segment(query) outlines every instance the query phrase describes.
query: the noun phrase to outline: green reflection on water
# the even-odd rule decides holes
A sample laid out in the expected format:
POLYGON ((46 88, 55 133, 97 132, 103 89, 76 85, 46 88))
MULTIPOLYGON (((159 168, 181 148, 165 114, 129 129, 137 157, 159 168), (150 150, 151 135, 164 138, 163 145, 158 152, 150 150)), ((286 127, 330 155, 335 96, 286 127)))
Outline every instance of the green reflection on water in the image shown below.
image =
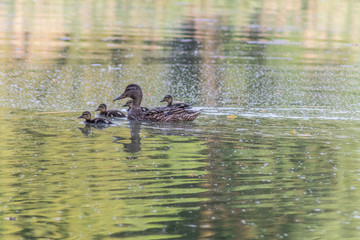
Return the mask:
POLYGON ((56 119, 50 115, 39 115, 25 118, 14 128, 8 125, 6 132, 15 133, 15 137, 7 137, 4 148, 6 162, 1 161, 3 170, 6 170, 7 175, 2 175, 6 181, 2 181, 2 198, 11 204, 2 209, 5 218, 16 217, 16 221, 3 221, 5 228, 14 233, 14 225, 23 230, 17 234, 30 238, 56 234, 93 236, 99 233, 107 235, 108 232, 139 232, 154 228, 161 228, 161 222, 176 221, 180 219, 177 215, 180 211, 195 209, 195 204, 206 199, 197 199, 194 195, 207 191, 199 186, 204 182, 203 176, 207 173, 202 170, 206 164, 198 153, 203 146, 191 136, 164 136, 154 135, 143 130, 141 142, 142 150, 134 153, 123 151, 119 143, 125 144, 131 137, 127 125, 100 130, 95 128, 87 138, 77 128, 72 116, 58 114, 56 119), (121 135, 125 139, 113 142, 113 135, 121 135), (13 146, 13 140, 17 145, 13 146))
POLYGON ((7 119, 13 119, 15 125, 3 120, 2 142, 1 173, 1 227, 3 236, 21 236, 28 238, 51 236, 55 238, 88 237, 97 236, 101 238, 111 237, 134 238, 148 236, 152 238, 200 238, 204 235, 216 238, 236 238, 241 235, 246 240, 262 235, 266 238, 276 238, 280 235, 306 238, 335 236, 342 237, 342 230, 352 231, 351 236, 357 236, 356 229, 359 223, 357 216, 358 162, 357 140, 351 132, 344 132, 343 128, 358 129, 358 124, 348 121, 316 121, 242 118, 230 121, 225 117, 211 117, 207 120, 201 119, 196 123, 189 125, 130 124, 125 120, 118 121, 117 126, 104 129, 93 129, 89 135, 85 135, 78 129, 79 125, 73 114, 39 114, 32 117, 22 117, 19 122, 19 115, 5 115, 7 119), (126 144, 141 145, 133 151, 123 151, 126 144), (207 124, 215 119, 218 124, 207 124))

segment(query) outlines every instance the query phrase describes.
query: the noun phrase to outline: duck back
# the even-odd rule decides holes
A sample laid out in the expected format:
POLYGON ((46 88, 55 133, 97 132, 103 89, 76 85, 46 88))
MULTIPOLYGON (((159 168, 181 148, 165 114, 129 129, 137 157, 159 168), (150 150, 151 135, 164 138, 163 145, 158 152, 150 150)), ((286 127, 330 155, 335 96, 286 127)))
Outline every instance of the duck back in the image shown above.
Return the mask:
POLYGON ((86 120, 85 123, 90 124, 96 124, 94 125, 103 124, 113 124, 113 122, 107 119, 99 117, 100 118, 95 118, 90 120, 86 120))
POLYGON ((201 112, 179 107, 174 107, 170 106, 172 107, 163 107, 155 108, 150 110, 144 114, 144 120, 150 121, 154 121, 159 122, 159 121, 164 122, 187 121, 193 121, 197 117, 199 116, 201 112))
POLYGON ((122 118, 127 116, 122 112, 119 110, 108 110, 104 115, 104 117, 113 118, 122 118))

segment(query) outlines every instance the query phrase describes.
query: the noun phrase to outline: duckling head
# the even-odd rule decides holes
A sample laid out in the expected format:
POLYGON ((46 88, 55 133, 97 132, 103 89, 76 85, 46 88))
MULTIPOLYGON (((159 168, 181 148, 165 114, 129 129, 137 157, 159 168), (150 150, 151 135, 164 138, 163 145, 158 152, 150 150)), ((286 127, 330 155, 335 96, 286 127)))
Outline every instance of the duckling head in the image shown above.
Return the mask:
POLYGON ((106 104, 100 104, 96 110, 94 111, 100 111, 101 113, 105 113, 107 109, 107 108, 106 104))
POLYGON ((128 100, 122 107, 127 107, 131 108, 133 103, 133 101, 132 100, 128 100))
POLYGON ((86 120, 90 120, 91 118, 91 113, 89 111, 85 111, 77 118, 84 118, 86 120))
POLYGON ((167 102, 169 107, 170 106, 172 105, 173 97, 169 94, 165 95, 165 97, 159 102, 167 102))
POLYGON ((142 96, 142 91, 140 87, 136 84, 131 84, 127 86, 125 90, 121 95, 114 99, 114 101, 126 98, 127 97, 134 99, 139 99, 141 102, 142 96))

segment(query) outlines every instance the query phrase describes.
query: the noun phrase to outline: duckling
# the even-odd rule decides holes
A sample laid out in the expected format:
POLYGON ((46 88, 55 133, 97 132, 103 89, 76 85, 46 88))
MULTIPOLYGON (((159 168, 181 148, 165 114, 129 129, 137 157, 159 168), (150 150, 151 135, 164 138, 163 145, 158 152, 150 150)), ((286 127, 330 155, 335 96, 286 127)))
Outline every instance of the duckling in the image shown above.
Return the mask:
POLYGON ((167 107, 171 107, 178 108, 176 107, 188 108, 191 106, 185 103, 177 103, 173 104, 173 99, 172 95, 168 94, 159 102, 166 102, 168 103, 167 107))
POLYGON ((141 103, 143 95, 142 91, 139 85, 135 84, 131 84, 126 87, 125 91, 121 95, 114 99, 114 101, 128 97, 133 100, 133 104, 129 111, 128 118, 129 120, 146 121, 166 122, 175 121, 193 121, 196 117, 200 115, 200 111, 195 111, 187 109, 184 107, 179 107, 175 108, 171 107, 162 107, 151 109, 144 113, 141 110, 141 103))
MULTIPOLYGON (((132 100, 128 100, 122 107, 128 107, 128 111, 127 109, 128 113, 129 111, 132 106, 133 102, 132 100)), ((141 107, 141 111, 144 112, 150 111, 149 110, 149 108, 143 107, 141 107)))
POLYGON ((126 117, 126 115, 122 112, 119 110, 107 110, 107 108, 106 104, 100 104, 96 110, 94 111, 100 111, 99 116, 101 117, 118 118, 126 117))
POLYGON ((83 118, 85 119, 84 123, 86 124, 101 125, 107 125, 114 124, 114 123, 107 119, 103 118, 97 118, 91 119, 91 113, 88 111, 84 111, 81 116, 77 117, 79 118, 83 118))

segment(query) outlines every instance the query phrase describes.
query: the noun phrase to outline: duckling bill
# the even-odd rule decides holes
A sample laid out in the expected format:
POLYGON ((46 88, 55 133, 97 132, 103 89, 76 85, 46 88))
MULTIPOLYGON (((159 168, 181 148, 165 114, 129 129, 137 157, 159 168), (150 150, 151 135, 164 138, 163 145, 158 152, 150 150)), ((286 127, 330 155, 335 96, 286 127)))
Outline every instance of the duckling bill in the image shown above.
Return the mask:
POLYGON ((89 111, 85 111, 77 118, 83 118, 85 119, 84 123, 86 124, 99 125, 109 125, 114 124, 113 122, 107 119, 103 118, 97 118, 91 119, 91 113, 89 111))

